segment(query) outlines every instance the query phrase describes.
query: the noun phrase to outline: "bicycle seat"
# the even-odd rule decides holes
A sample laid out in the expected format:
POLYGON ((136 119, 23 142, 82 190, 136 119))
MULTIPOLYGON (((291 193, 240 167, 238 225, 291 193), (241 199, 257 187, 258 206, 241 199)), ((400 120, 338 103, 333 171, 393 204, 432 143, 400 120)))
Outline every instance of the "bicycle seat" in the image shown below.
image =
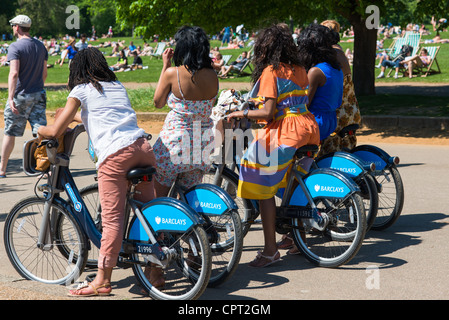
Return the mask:
POLYGON ((315 145, 306 145, 301 147, 295 152, 295 156, 299 158, 301 158, 305 156, 310 157, 314 157, 315 155, 319 150, 319 146, 315 145))
POLYGON ((157 173, 156 172, 156 170, 154 167, 150 166, 149 167, 143 168, 136 168, 129 171, 126 176, 128 180, 136 181, 140 180, 145 181, 151 181, 153 174, 157 173))
POLYGON ((353 124, 348 126, 347 126, 340 130, 338 134, 341 138, 343 138, 348 135, 354 135, 356 130, 360 129, 358 124, 353 124))

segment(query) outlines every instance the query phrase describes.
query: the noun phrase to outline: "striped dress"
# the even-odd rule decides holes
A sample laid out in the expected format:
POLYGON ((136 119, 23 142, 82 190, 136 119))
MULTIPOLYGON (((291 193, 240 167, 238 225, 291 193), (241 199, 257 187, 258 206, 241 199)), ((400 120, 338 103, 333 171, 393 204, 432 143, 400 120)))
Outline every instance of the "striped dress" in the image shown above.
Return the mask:
POLYGON ((278 99, 274 116, 262 129, 258 130, 254 139, 241 159, 238 192, 239 197, 259 200, 272 198, 279 188, 286 187, 286 175, 291 165, 296 150, 302 146, 310 144, 319 144, 319 129, 314 117, 308 110, 306 106, 308 102, 307 94, 308 84, 307 74, 304 68, 293 65, 281 64, 277 71, 270 66, 265 69, 251 92, 251 96, 262 102, 267 98, 273 98, 278 99))

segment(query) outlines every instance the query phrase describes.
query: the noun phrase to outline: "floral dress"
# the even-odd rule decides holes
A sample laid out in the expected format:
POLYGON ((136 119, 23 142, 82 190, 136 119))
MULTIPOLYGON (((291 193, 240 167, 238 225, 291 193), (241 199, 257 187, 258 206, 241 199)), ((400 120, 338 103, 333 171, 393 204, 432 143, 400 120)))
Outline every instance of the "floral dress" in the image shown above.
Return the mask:
POLYGON ((177 178, 179 183, 186 188, 189 188, 200 183, 204 172, 208 170, 211 164, 209 156, 213 149, 212 122, 210 117, 215 101, 216 97, 209 100, 186 100, 181 90, 178 72, 178 85, 183 99, 178 98, 171 92, 168 97, 167 104, 171 109, 166 118, 162 129, 156 142, 153 147, 156 157, 157 167, 156 180, 164 186, 171 186, 177 178))

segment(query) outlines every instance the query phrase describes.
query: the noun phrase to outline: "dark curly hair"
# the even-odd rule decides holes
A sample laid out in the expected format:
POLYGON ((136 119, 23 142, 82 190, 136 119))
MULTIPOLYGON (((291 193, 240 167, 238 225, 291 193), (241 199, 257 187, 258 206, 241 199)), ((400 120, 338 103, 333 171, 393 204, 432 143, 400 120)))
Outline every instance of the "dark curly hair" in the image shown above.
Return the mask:
POLYGON ((336 51, 332 47, 336 40, 335 33, 325 26, 316 24, 311 24, 299 34, 298 42, 299 56, 302 64, 306 69, 307 71, 318 63, 327 62, 335 69, 340 70, 341 67, 337 59, 336 51))
POLYGON ((104 91, 99 81, 108 82, 117 81, 115 73, 110 69, 104 56, 97 48, 90 47, 77 52, 72 60, 69 67, 70 71, 68 85, 67 84, 68 90, 72 90, 76 86, 80 84, 86 84, 90 83, 101 93, 104 91))
POLYGON ((303 66, 302 65, 298 55, 298 50, 293 39, 292 34, 287 25, 282 23, 280 24, 275 24, 260 31, 254 45, 254 53, 252 62, 254 66, 254 70, 252 74, 252 82, 256 83, 265 68, 271 65, 275 71, 279 68, 280 63, 303 66))
POLYGON ((174 37, 176 42, 176 47, 174 51, 173 59, 175 66, 179 66, 184 65, 188 71, 192 74, 192 81, 195 74, 198 70, 205 68, 213 69, 212 64, 212 60, 210 56, 210 44, 207 36, 203 29, 197 26, 182 26, 176 33, 174 37))

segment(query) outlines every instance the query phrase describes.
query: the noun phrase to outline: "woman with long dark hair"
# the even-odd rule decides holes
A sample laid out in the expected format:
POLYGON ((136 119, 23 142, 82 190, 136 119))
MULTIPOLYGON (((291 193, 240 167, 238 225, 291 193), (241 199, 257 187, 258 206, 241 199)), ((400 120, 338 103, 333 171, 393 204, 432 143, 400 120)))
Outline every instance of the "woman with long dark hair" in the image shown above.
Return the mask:
MULTIPOLYGON (((76 290, 70 290, 69 295, 77 297, 84 296, 109 295, 111 291, 111 282, 112 270, 116 265, 122 243, 125 205, 128 182, 125 174, 134 167, 157 166, 152 148, 144 135, 145 131, 137 126, 137 117, 131 105, 125 88, 117 79, 114 72, 110 70, 102 53, 97 48, 86 48, 76 54, 70 65, 70 72, 68 86, 70 93, 65 107, 55 120, 53 125, 40 127, 38 133, 40 138, 56 138, 63 134, 67 127, 74 118, 79 108, 81 108, 81 119, 92 143, 98 159, 96 165, 98 172, 98 184, 100 200, 102 211, 102 233, 101 246, 98 259, 98 271, 94 280, 81 286, 76 290)), ((144 202, 150 201, 154 196, 153 182, 145 182, 138 185, 139 192, 135 194, 144 202)))
POLYGON ((298 40, 298 47, 300 60, 308 72, 309 86, 309 90, 308 94, 309 102, 308 107, 315 117, 320 129, 320 140, 322 141, 328 137, 335 129, 337 125, 336 109, 342 104, 343 86, 343 73, 337 58, 336 52, 332 46, 335 40, 334 36, 329 28, 322 25, 312 24, 302 31, 298 40))
POLYGON ((332 134, 322 142, 319 155, 318 156, 333 152, 339 151, 344 148, 351 149, 357 145, 357 140, 356 135, 351 135, 343 139, 337 133, 345 127, 354 124, 361 124, 361 115, 353 84, 351 68, 348 59, 339 44, 340 38, 339 36, 340 26, 338 22, 334 20, 326 20, 321 23, 321 25, 328 27, 334 36, 334 40, 332 44, 333 48, 337 54, 337 57, 344 75, 343 86, 343 94, 341 106, 337 108, 336 112, 337 118, 337 126, 333 134, 332 134))
POLYGON ((277 24, 262 30, 258 35, 254 48, 252 81, 254 85, 251 95, 259 106, 258 110, 238 111, 231 114, 229 118, 246 118, 265 121, 267 125, 258 131, 255 138, 248 148, 241 160, 238 191, 238 196, 243 198, 259 200, 259 206, 262 219, 264 235, 264 248, 249 265, 253 267, 264 267, 280 261, 280 254, 277 249, 275 227, 276 206, 274 197, 278 190, 286 185, 286 177, 296 150, 302 146, 310 144, 319 144, 319 135, 318 126, 313 116, 307 109, 308 98, 307 94, 308 80, 306 72, 299 59, 297 49, 290 31, 285 24, 277 24))
POLYGON ((219 86, 217 75, 212 66, 212 61, 209 55, 210 51, 210 46, 208 38, 203 29, 199 27, 184 26, 178 30, 175 36, 176 46, 175 50, 168 48, 163 52, 163 67, 154 97, 155 106, 160 109, 167 104, 171 110, 166 117, 164 125, 154 146, 157 161, 160 167, 155 177, 156 196, 165 196, 176 179, 182 185, 187 188, 201 183, 203 174, 210 166, 209 158, 202 153, 212 142, 209 130, 213 126, 210 117, 217 95, 219 86), (173 68, 171 62, 172 58, 174 63, 173 68))

